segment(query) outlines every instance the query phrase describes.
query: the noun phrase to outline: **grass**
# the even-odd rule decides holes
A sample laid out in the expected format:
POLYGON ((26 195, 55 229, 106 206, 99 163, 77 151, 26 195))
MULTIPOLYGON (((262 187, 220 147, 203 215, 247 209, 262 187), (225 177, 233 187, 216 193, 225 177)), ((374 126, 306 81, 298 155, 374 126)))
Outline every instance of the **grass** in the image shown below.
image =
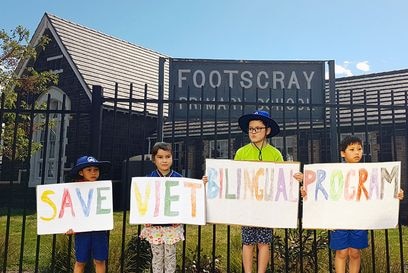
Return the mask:
MULTIPOLYGON (((212 261, 212 255, 213 251, 219 263, 220 272, 227 272, 227 256, 230 255, 230 272, 241 272, 241 250, 240 227, 236 226, 230 226, 230 246, 228 250, 227 225, 213 225, 209 224, 204 226, 186 226, 186 241, 177 245, 178 266, 182 264, 183 247, 187 257, 185 261, 188 268, 198 258, 194 257, 196 253, 200 235, 201 236, 200 257, 202 266, 212 261)), ((39 243, 38 260, 38 266, 40 270, 50 265, 53 242, 53 235, 36 236, 36 216, 33 212, 26 215, 23 247, 22 266, 23 271, 33 272, 35 268, 37 243, 39 243)), ((0 270, 2 270, 4 257, 7 220, 9 224, 9 229, 6 272, 18 271, 20 262, 21 242, 23 226, 23 216, 21 211, 11 211, 10 219, 0 211, 0 270)), ((115 227, 110 233, 110 249, 109 272, 119 272, 122 247, 122 240, 126 242, 138 234, 139 226, 128 224, 128 213, 114 212, 114 219, 115 227), (121 236, 124 230, 125 237, 121 236), (125 218, 126 224, 122 225, 125 218)), ((375 245, 375 257, 372 256, 372 242, 369 248, 363 251, 362 272, 372 272, 373 260, 375 260, 376 272, 386 272, 387 258, 385 245, 386 234, 384 230, 374 231, 375 245)), ((399 230, 392 229, 388 231, 390 272, 401 272, 399 230)), ((327 248, 319 252, 319 262, 323 262, 323 267, 319 267, 319 272, 328 272, 327 264, 329 252, 327 248)), ((404 263, 408 254, 408 240, 403 236, 403 245, 404 263)), ((67 235, 57 235, 56 238, 67 240, 67 235)), ((283 230, 275 230, 277 235, 283 236, 283 230)), ((402 234, 407 234, 407 227, 402 227, 402 234)))

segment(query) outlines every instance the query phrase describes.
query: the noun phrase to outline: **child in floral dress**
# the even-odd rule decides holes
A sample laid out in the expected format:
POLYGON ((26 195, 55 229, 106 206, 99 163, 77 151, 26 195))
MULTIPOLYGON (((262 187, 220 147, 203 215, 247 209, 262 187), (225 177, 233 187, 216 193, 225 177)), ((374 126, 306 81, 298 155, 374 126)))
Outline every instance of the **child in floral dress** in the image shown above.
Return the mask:
MULTIPOLYGON (((152 265, 153 273, 163 273, 163 269, 167 273, 174 273, 176 270, 176 243, 180 241, 184 240, 184 234, 183 225, 179 224, 146 224, 141 232, 140 237, 147 240, 150 243, 153 257, 152 258, 152 265)), ((163 142, 157 142, 152 149, 152 160, 156 167, 156 170, 149 174, 150 177, 182 177, 182 175, 171 169, 172 163, 172 149, 171 144, 163 142)), ((205 175, 203 178, 205 184, 208 179, 205 175)))

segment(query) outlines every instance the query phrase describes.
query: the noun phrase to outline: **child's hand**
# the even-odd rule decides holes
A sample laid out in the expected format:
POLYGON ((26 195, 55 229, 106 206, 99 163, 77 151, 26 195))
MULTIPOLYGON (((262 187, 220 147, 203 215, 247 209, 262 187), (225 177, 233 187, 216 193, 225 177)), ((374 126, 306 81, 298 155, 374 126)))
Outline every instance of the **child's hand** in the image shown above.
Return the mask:
POLYGON ((153 225, 149 224, 145 224, 145 227, 151 227, 153 225))
POLYGON ((73 235, 76 233, 72 230, 74 229, 70 229, 64 234, 69 235, 73 235))
POLYGON ((208 182, 208 176, 205 176, 205 174, 202 178, 202 180, 205 186, 208 182))
POLYGON ((299 172, 295 173, 293 176, 300 184, 303 180, 303 173, 299 172))
POLYGON ((307 193, 305 189, 304 190, 304 186, 301 186, 300 189, 301 197, 304 198, 307 196, 307 193))
POLYGON ((397 197, 400 201, 404 199, 404 192, 401 188, 400 191, 398 193, 397 197))
POLYGON ((172 227, 176 227, 180 226, 180 224, 172 224, 172 227))

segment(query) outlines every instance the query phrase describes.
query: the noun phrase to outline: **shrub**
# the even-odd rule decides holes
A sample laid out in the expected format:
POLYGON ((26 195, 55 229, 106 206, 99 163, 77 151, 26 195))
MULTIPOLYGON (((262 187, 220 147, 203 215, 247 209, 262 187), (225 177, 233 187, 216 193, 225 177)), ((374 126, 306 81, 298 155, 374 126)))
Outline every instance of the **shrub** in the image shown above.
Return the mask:
POLYGON ((140 239, 137 235, 133 236, 127 244, 126 247, 124 259, 124 272, 131 273, 139 273, 144 271, 150 269, 151 259, 152 257, 150 249, 150 243, 145 240, 140 239))
MULTIPOLYGON (((213 268, 213 261, 212 257, 205 254, 204 255, 200 255, 200 261, 198 265, 198 248, 197 248, 194 250, 189 249, 188 253, 185 258, 185 272, 188 273, 202 273, 200 272, 207 273, 211 272, 214 273, 220 273, 222 272, 220 268, 220 256, 215 257, 214 262, 214 271, 213 268)), ((177 266, 177 272, 183 272, 179 266, 177 266)))
MULTIPOLYGON (((47 262, 45 267, 40 269, 40 273, 51 273, 55 272, 62 273, 69 273, 73 271, 73 266, 75 262, 75 255, 74 251, 72 247, 69 243, 70 237, 63 235, 56 235, 55 253, 54 260, 52 259, 52 255, 49 255, 49 261, 47 262)), ((48 253, 52 253, 52 248, 48 248, 47 251, 48 253)), ((89 268, 88 271, 89 273, 89 268)))
POLYGON ((324 260, 318 258, 319 250, 326 249, 328 240, 326 231, 319 232, 316 236, 316 240, 314 240, 314 232, 310 230, 303 230, 301 241, 300 241, 298 229, 288 229, 287 234, 288 249, 286 253, 284 236, 274 234, 273 239, 274 263, 274 272, 300 272, 300 252, 302 251, 303 272, 307 273, 309 272, 313 272, 316 265, 321 270, 328 270, 324 260), (285 259, 288 261, 288 268, 286 268, 285 259))

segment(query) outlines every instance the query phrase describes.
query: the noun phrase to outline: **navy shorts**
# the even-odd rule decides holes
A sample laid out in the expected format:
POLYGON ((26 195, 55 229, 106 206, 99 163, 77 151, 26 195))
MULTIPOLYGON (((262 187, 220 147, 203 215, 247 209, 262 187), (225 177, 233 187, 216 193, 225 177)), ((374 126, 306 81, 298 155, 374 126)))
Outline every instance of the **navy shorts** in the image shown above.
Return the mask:
POLYGON ((270 244, 272 240, 272 228, 252 227, 246 226, 242 226, 242 243, 245 245, 252 245, 260 243, 263 244, 270 244))
POLYGON ((83 232, 75 234, 75 249, 76 261, 83 263, 88 262, 91 258, 93 259, 102 261, 107 260, 108 256, 108 237, 106 231, 95 231, 91 232, 83 232))
POLYGON ((368 231, 366 230, 335 230, 330 232, 330 248, 334 250, 340 250, 348 248, 362 249, 368 247, 368 231))

